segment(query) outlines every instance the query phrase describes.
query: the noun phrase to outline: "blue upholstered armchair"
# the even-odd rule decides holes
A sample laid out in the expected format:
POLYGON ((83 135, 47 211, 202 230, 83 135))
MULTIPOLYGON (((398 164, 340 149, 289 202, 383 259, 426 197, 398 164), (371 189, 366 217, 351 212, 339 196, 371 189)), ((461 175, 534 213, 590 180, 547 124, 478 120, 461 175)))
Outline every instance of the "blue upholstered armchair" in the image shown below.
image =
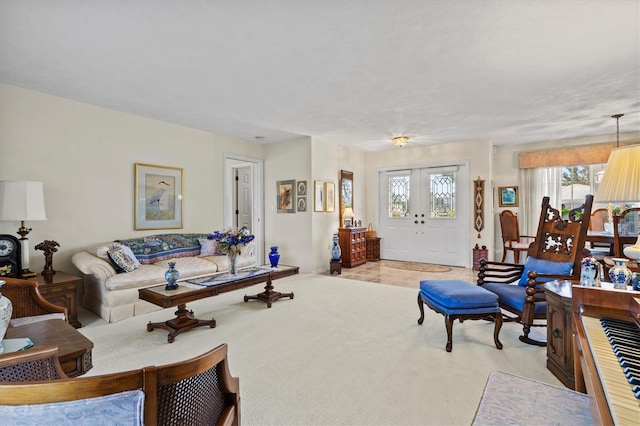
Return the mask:
POLYGON ((559 211, 549 205, 549 197, 543 198, 539 223, 535 242, 529 247, 528 256, 524 265, 481 260, 477 283, 484 288, 498 295, 504 321, 514 321, 523 325, 523 334, 519 339, 526 343, 545 347, 546 343, 529 338, 531 326, 546 326, 546 323, 534 323, 534 320, 545 320, 547 309, 545 295, 540 283, 557 279, 571 280, 578 283, 580 275, 580 264, 583 254, 593 200, 593 195, 587 195, 583 205, 570 211, 567 219, 563 219, 559 211), (505 310, 514 315, 504 314, 505 310))

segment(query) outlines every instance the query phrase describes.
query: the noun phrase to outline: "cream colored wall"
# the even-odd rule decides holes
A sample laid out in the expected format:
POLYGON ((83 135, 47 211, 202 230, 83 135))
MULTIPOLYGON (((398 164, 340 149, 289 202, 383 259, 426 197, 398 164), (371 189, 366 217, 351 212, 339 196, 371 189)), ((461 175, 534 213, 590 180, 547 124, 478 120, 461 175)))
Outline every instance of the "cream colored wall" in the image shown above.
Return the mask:
MULTIPOLYGON (((44 264, 43 252, 33 250, 34 245, 46 239, 59 242, 61 247, 52 260, 54 269, 76 272, 70 263, 70 256, 81 248, 97 242, 168 232, 172 230, 134 231, 134 164, 138 162, 183 168, 183 229, 176 232, 206 232, 221 228, 223 224, 223 153, 232 153, 254 158, 264 158, 263 145, 222 136, 11 86, 0 83, 0 180, 28 180, 43 181, 48 221, 27 223, 34 230, 29 234, 31 270, 41 272, 44 264)), ((0 222, 0 232, 15 235, 20 222, 0 222)))
MULTIPOLYGON (((265 223, 266 247, 277 244, 281 257, 280 261, 284 264, 294 264, 300 266, 302 272, 315 272, 320 273, 328 271, 330 256, 330 245, 333 234, 337 232, 339 219, 338 212, 338 192, 339 173, 341 169, 352 170, 357 177, 364 169, 363 153, 315 138, 306 137, 286 142, 266 145, 265 162, 265 223), (276 183, 280 180, 307 180, 307 212, 277 213, 276 198, 276 183), (333 182, 336 186, 336 204, 333 212, 314 212, 314 181, 333 182)), ((364 179, 359 185, 356 177, 354 192, 356 204, 359 200, 364 200, 364 179)))
POLYGON ((328 271, 331 257, 330 248, 332 244, 333 234, 338 233, 339 221, 339 189, 340 170, 352 171, 354 175, 354 186, 353 190, 354 202, 354 220, 359 219, 366 223, 363 219, 363 213, 365 209, 365 186, 366 188, 364 161, 364 152, 321 140, 313 137, 312 150, 313 159, 312 170, 313 179, 334 183, 336 190, 335 206, 333 212, 317 212, 313 214, 313 221, 312 244, 314 248, 314 261, 313 268, 314 272, 328 271))
MULTIPOLYGON (((470 237, 468 254, 470 266, 472 262, 472 248, 477 244, 481 246, 486 245, 489 249, 489 259, 494 255, 493 245, 494 225, 491 220, 492 210, 491 187, 492 161, 492 148, 489 141, 471 141, 470 142, 411 147, 410 145, 390 151, 380 152, 370 152, 365 155, 366 167, 366 208, 364 214, 366 222, 373 222, 377 228, 378 173, 382 170, 395 167, 415 167, 441 164, 451 161, 467 161, 469 165, 469 174, 471 181, 479 179, 485 179, 485 227, 481 233, 481 238, 477 238, 478 232, 473 229, 473 216, 469 217, 468 224, 470 231, 470 237)), ((473 183, 470 182, 469 206, 473 206, 473 183)))
POLYGON ((300 266, 302 272, 311 272, 313 263, 313 248, 311 244, 313 185, 310 172, 311 168, 311 137, 306 137, 286 142, 269 144, 265 146, 264 180, 265 212, 265 247, 278 246, 280 255, 280 264, 300 266), (290 213, 277 213, 277 182, 283 180, 307 180, 307 212, 300 212, 290 213))

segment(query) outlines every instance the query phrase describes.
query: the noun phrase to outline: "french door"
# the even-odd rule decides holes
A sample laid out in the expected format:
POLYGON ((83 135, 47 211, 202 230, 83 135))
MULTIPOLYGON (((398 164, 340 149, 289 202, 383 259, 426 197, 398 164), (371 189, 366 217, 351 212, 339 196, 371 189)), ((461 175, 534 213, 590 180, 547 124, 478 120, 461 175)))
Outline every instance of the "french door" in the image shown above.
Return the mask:
POLYGON ((448 166, 415 168, 411 169, 379 172, 379 215, 380 221, 379 232, 382 238, 381 257, 385 259, 411 261, 469 267, 469 189, 468 166, 464 164, 448 166))

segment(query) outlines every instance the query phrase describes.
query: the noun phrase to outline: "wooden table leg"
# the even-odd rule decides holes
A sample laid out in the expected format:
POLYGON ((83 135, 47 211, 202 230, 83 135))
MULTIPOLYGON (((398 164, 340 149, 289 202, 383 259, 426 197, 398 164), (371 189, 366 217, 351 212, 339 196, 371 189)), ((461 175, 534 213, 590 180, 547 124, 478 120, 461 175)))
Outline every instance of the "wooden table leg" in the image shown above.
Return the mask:
POLYGON ((289 293, 282 293, 275 291, 273 291, 273 287, 272 283, 271 276, 269 276, 265 287, 265 291, 259 294, 251 296, 245 295, 244 298, 244 303, 252 299, 261 300, 267 303, 267 307, 271 308, 273 302, 278 300, 283 297, 288 297, 291 299, 295 298, 293 292, 289 293))
POLYGON ((215 319, 209 320, 201 320, 194 318, 193 311, 186 310, 186 304, 178 304, 178 310, 175 312, 176 318, 163 322, 154 323, 150 322, 147 325, 147 331, 152 331, 156 328, 164 329, 168 331, 168 343, 173 343, 175 339, 175 336, 184 331, 187 331, 193 328, 207 325, 211 328, 215 328, 216 324, 215 319))

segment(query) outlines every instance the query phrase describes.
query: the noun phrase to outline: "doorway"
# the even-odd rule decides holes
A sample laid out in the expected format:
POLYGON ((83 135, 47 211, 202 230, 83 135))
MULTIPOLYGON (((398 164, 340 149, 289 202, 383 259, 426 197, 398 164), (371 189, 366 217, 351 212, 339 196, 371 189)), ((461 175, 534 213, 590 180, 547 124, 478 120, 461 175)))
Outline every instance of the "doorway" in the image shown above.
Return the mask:
POLYGON ((470 185, 468 175, 468 164, 458 164, 383 171, 379 172, 379 233, 382 238, 381 257, 387 259, 441 264, 454 266, 469 267, 469 197, 470 185))
POLYGON ((258 262, 262 262, 264 258, 263 237, 264 239, 263 219, 263 160, 225 154, 224 159, 225 168, 224 179, 224 211, 223 215, 224 227, 238 228, 245 225, 255 237, 258 262))

